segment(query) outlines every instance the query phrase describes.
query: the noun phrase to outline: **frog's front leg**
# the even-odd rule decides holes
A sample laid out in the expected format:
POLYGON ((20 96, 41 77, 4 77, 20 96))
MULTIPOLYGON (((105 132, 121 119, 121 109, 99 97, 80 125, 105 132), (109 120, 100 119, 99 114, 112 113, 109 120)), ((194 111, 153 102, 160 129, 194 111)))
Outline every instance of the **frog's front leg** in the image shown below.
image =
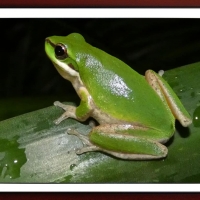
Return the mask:
POLYGON ((151 70, 147 70, 145 74, 145 77, 146 79, 149 84, 159 96, 165 105, 170 109, 174 116, 182 125, 182 126, 186 127, 192 123, 191 117, 190 116, 177 96, 167 82, 160 76, 153 71, 151 70))
POLYGON ((92 99, 85 87, 80 87, 78 91, 77 91, 81 100, 80 105, 77 107, 69 105, 67 105, 63 104, 58 101, 54 102, 54 105, 59 107, 65 110, 65 111, 59 118, 54 121, 55 124, 59 124, 62 121, 68 118, 72 118, 77 120, 80 121, 85 121, 91 114, 93 110, 92 107, 92 99))
POLYGON ((109 124, 105 125, 100 125, 93 128, 89 135, 89 137, 81 135, 77 131, 73 130, 68 131, 69 134, 73 134, 80 138, 86 146, 81 149, 77 151, 77 155, 91 151, 101 151, 114 156, 122 159, 139 160, 156 159, 166 157, 168 151, 166 147, 159 142, 165 142, 169 139, 162 136, 166 134, 157 130, 149 128, 145 128, 140 126, 131 125, 109 124))

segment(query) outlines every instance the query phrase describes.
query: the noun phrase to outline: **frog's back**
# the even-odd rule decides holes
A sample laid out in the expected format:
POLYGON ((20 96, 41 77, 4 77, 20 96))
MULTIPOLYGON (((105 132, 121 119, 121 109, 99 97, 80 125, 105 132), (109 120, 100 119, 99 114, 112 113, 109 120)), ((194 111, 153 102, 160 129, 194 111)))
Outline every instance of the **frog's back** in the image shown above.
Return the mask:
POLYGON ((154 123, 156 127, 164 124, 168 127, 171 122, 170 120, 172 114, 165 106, 161 100, 155 92, 150 86, 145 79, 145 78, 136 72, 123 62, 120 60, 96 48, 92 47, 92 53, 87 53, 87 57, 82 60, 81 64, 85 66, 79 70, 83 70, 80 74, 81 78, 88 90, 94 100, 96 106, 102 111, 114 118, 125 121, 130 122, 136 122, 148 125, 154 123))

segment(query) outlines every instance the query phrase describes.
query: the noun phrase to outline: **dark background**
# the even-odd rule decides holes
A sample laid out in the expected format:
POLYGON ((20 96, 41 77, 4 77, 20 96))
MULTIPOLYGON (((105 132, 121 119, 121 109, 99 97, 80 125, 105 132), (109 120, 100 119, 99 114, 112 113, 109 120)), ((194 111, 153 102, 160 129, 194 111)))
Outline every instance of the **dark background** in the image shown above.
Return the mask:
POLYGON ((153 69, 155 72, 161 69, 167 70, 196 62, 200 61, 200 19, 0 19, 0 36, 1 40, 0 49, 0 120, 4 119, 52 105, 55 100, 66 101, 74 101, 79 102, 76 94, 70 83, 62 78, 57 72, 53 65, 47 57, 44 50, 44 39, 49 36, 56 35, 60 35, 64 36, 73 32, 77 32, 83 35, 87 42, 121 59, 137 71, 142 74, 148 69, 153 69))

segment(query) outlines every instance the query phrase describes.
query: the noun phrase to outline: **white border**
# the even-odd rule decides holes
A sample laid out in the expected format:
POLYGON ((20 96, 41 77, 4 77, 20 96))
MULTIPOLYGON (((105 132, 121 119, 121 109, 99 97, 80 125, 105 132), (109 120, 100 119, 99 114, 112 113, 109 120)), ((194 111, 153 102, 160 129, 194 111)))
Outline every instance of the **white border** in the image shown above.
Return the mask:
MULTIPOLYGON (((64 9, 59 9, 0 9, 0 18, 200 18, 200 9, 186 9, 188 8, 180 9, 151 9, 147 8, 141 9, 142 8, 130 9, 83 9, 64 9)), ((44 192, 42 191, 57 192, 65 191, 72 192, 120 192, 172 192, 195 192, 200 191, 199 184, 140 184, 141 183, 133 184, 109 184, 104 184, 0 184, 0 191, 8 192, 13 191, 21 192, 28 191, 33 191, 44 192)))
POLYGON ((0 7, 0 18, 44 18, 48 17, 53 18, 200 18, 200 9, 198 8, 192 8, 190 9, 186 8, 180 9, 170 8, 172 9, 164 8, 158 8, 154 9, 146 8, 127 8, 123 9, 117 8, 106 8, 108 9, 94 8, 87 9, 79 8, 70 8, 48 9, 33 9, 35 8, 27 9, 1 9, 0 7))
POLYGON ((199 185, 197 184, 145 184, 141 184, 137 183, 139 184, 1 184, 0 187, 0 193, 1 191, 8 192, 12 191, 15 192, 24 192, 28 191, 35 192, 64 192, 62 191, 69 192, 138 192, 142 193, 151 192, 195 192, 199 191, 199 185))

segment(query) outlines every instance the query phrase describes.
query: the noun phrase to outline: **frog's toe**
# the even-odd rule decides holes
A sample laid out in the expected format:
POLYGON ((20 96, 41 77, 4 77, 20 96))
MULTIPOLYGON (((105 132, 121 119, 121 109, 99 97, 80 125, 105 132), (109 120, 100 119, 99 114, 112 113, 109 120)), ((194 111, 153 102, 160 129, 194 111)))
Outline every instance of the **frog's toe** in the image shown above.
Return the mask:
POLYGON ((55 106, 59 107, 66 111, 68 107, 69 106, 62 103, 59 101, 55 101, 54 103, 54 107, 55 106))
POLYGON ((90 146, 84 147, 83 148, 76 150, 76 154, 79 154, 77 155, 82 154, 87 152, 96 151, 100 151, 102 150, 98 147, 94 145, 90 146))
POLYGON ((79 132, 74 129, 68 128, 67 131, 68 134, 71 135, 75 135, 76 136, 82 141, 83 145, 89 146, 93 146, 89 140, 88 136, 83 135, 79 133, 79 132))

